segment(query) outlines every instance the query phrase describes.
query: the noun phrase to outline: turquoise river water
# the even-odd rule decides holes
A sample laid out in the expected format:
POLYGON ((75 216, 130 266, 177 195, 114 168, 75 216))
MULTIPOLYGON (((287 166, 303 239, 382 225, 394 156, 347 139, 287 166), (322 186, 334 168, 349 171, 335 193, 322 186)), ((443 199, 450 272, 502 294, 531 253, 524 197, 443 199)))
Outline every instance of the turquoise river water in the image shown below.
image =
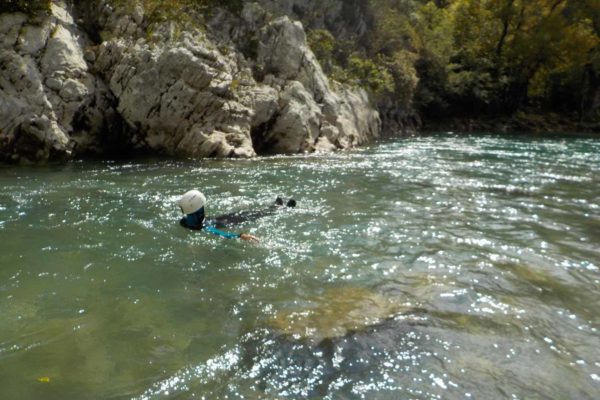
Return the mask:
POLYGON ((600 399, 600 140, 588 138, 538 138, 444 135, 387 141, 356 150, 325 155, 278 156, 244 160, 81 162, 45 167, 0 167, 0 399, 497 399, 600 399), (182 229, 177 201, 182 192, 197 187, 208 196, 208 215, 267 207, 277 195, 294 196, 299 206, 232 229, 260 236, 258 245, 182 229))

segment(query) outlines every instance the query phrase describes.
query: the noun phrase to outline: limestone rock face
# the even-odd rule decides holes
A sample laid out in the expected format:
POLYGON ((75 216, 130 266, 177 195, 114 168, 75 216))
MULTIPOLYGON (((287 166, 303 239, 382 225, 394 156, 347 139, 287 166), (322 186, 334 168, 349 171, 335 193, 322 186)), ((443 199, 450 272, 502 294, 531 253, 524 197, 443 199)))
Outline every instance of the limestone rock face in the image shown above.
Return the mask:
POLYGON ((290 81, 280 94, 279 101, 279 114, 271 130, 264 139, 269 141, 274 152, 281 153, 290 153, 310 150, 320 133, 320 123, 323 116, 320 108, 311 95, 299 81, 290 81))
POLYGON ((267 24, 261 31, 257 62, 267 76, 261 81, 279 90, 279 107, 269 130, 264 131, 260 137, 254 136, 255 140, 270 143, 270 148, 279 153, 293 153, 305 151, 328 151, 338 148, 347 148, 365 143, 379 136, 380 126, 379 114, 371 107, 367 94, 364 90, 330 82, 306 42, 306 36, 300 23, 291 21, 288 17, 281 17, 267 24))
POLYGON ((246 3, 239 16, 218 9, 203 28, 193 23, 178 25, 171 21, 155 23, 151 30, 141 2, 133 9, 115 6, 113 2, 99 0, 87 3, 54 1, 51 15, 32 23, 24 14, 0 14, 0 140, 0 158, 10 161, 41 162, 92 152, 109 153, 115 149, 126 151, 141 150, 154 153, 188 157, 252 157, 257 154, 327 151, 359 145, 379 136, 380 120, 365 91, 329 81, 308 45, 302 24, 287 17, 274 18, 258 3, 246 3), (77 11, 77 23, 73 19, 72 9, 77 11))
POLYGON ((190 28, 177 35, 167 26, 155 32, 151 41, 134 34, 128 38, 119 27, 127 26, 126 31, 137 32, 131 27, 134 21, 123 22, 122 18, 115 22, 107 19, 106 25, 122 32, 118 39, 102 42, 97 53, 95 67, 103 76, 118 101, 118 110, 128 124, 136 130, 143 146, 165 154, 196 157, 250 157, 260 153, 293 153, 309 151, 326 151, 358 145, 378 136, 380 122, 377 112, 373 110, 364 91, 330 84, 314 55, 307 45, 305 33, 301 24, 284 17, 269 21, 264 10, 253 3, 247 3, 242 13, 242 23, 229 15, 213 21, 213 31, 232 31, 232 35, 210 35, 190 28), (240 38, 257 34, 256 54, 247 58, 240 52, 240 38))
POLYGON ((136 130, 142 145, 156 152, 174 155, 197 157, 209 156, 228 157, 250 157, 255 155, 250 138, 250 127, 253 110, 237 101, 234 91, 241 73, 234 61, 225 57, 216 50, 207 47, 199 32, 184 32, 181 40, 172 43, 155 45, 139 40, 132 44, 124 40, 105 42, 99 47, 96 66, 102 73, 112 92, 118 100, 118 111, 129 125, 136 130))
POLYGON ((111 95, 102 81, 90 73, 88 65, 84 58, 84 49, 89 45, 85 35, 75 24, 64 3, 58 1, 52 5, 52 16, 30 24, 26 15, 17 13, 0 15, 0 117, 0 158, 14 162, 41 162, 66 159, 79 150, 89 150, 99 146, 103 139, 99 136, 116 116, 111 111, 111 95))

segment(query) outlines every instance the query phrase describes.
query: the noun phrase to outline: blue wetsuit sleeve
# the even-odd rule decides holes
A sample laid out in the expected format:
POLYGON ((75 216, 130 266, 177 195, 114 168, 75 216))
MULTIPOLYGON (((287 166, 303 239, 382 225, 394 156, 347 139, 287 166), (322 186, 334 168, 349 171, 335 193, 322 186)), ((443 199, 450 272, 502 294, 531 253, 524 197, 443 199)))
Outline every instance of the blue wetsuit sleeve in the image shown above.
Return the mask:
POLYGON ((240 238, 240 234, 225 232, 211 226, 205 226, 204 228, 206 231, 225 238, 232 239, 236 238, 240 238))

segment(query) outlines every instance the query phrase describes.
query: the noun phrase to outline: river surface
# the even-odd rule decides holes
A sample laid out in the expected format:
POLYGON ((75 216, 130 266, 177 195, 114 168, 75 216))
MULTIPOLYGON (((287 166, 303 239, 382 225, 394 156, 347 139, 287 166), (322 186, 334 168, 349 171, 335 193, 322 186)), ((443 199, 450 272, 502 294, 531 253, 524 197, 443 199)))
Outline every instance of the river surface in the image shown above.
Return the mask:
POLYGON ((321 399, 600 399, 600 140, 587 138, 537 138, 445 135, 397 140, 328 155, 275 156, 252 160, 88 162, 46 167, 0 167, 0 398, 5 399, 321 399), (194 187, 207 194, 207 215, 267 207, 279 195, 296 198, 298 206, 230 229, 260 236, 259 245, 183 229, 179 224, 178 196, 194 187))

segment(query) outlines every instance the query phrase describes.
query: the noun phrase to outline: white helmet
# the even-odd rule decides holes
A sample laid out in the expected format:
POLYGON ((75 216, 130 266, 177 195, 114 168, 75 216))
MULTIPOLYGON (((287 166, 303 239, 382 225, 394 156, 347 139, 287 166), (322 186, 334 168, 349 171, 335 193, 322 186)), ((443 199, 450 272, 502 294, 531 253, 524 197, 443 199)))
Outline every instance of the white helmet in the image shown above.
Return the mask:
POLYGON ((183 195, 179 201, 179 205, 182 210, 185 214, 192 214, 196 212, 202 208, 206 203, 206 199, 204 195, 200 191, 196 190, 190 190, 183 195))

